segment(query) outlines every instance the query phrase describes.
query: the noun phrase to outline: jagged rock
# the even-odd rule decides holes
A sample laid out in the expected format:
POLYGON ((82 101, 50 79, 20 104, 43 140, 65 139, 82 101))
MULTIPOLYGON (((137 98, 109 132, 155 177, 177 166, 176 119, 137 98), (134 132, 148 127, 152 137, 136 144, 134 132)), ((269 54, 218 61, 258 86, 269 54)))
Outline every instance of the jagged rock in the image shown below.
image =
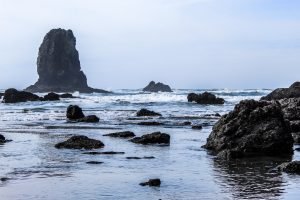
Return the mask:
POLYGON ((104 144, 99 140, 91 139, 86 136, 74 136, 67 140, 67 141, 56 144, 55 147, 61 149, 59 148, 76 149, 92 149, 103 148, 104 146, 104 144))
POLYGON ((138 125, 149 126, 158 126, 163 125, 163 123, 152 121, 144 121, 146 122, 141 122, 137 123, 138 125))
POLYGON ((261 100, 269 100, 267 101, 274 100, 278 100, 286 98, 296 98, 300 97, 300 82, 295 82, 288 88, 280 88, 276 89, 269 94, 261 98, 261 100))
POLYGON ((100 119, 95 115, 88 115, 90 116, 86 116, 82 118, 75 120, 78 122, 94 123, 100 122, 99 121, 100 119))
POLYGON ((13 88, 12 88, 5 90, 3 101, 5 103, 14 103, 30 101, 39 101, 40 99, 40 97, 36 95, 29 92, 21 91, 19 91, 13 88))
POLYGON ((283 172, 290 173, 300 174, 300 161, 293 161, 291 162, 287 162, 282 164, 277 167, 278 170, 283 172))
POLYGON ((158 132, 154 132, 154 133, 144 135, 140 137, 136 137, 130 140, 131 142, 141 144, 147 145, 148 144, 170 144, 170 135, 169 135, 165 133, 158 132))
POLYGON ((170 86, 164 84, 159 82, 157 83, 156 83, 153 81, 151 81, 143 90, 143 91, 148 92, 172 92, 171 88, 170 87, 170 86))
POLYGON ((151 111, 147 109, 144 108, 142 109, 137 112, 137 116, 139 117, 144 116, 160 116, 162 115, 153 111, 151 111))
POLYGON ((140 183, 141 186, 145 186, 158 187, 161 185, 161 180, 159 179, 150 179, 146 182, 140 183))
POLYGON ((63 98, 75 98, 72 94, 68 93, 63 93, 65 94, 62 94, 58 97, 63 98))
POLYGON ((117 137, 122 138, 126 138, 135 137, 135 134, 133 132, 129 131, 122 131, 124 132, 119 132, 107 134, 102 135, 104 136, 117 137))
POLYGON ((79 54, 76 48, 76 39, 73 34, 72 30, 56 29, 52 29, 46 34, 40 47, 38 56, 37 61, 37 70, 39 77, 38 81, 24 90, 31 92, 48 92, 52 91, 57 92, 72 92, 77 91, 87 93, 97 92, 102 93, 107 91, 96 89, 89 87, 87 83, 87 79, 85 75, 81 69, 79 58, 79 54))
POLYGON ((45 101, 56 101, 60 100, 60 95, 59 95, 55 93, 52 92, 48 93, 48 94, 44 96, 42 100, 45 101))
POLYGON ((85 116, 82 111, 82 110, 79 106, 75 105, 69 105, 67 109, 66 117, 69 119, 74 120, 78 120, 85 117, 85 116))
POLYGON ((208 92, 203 92, 205 93, 199 94, 191 93, 187 95, 188 102, 195 102, 199 104, 224 104, 225 102, 226 101, 222 98, 219 98, 215 96, 215 95, 208 92))
POLYGON ((249 100, 244 100, 235 106, 234 110, 227 115, 223 115, 220 119, 214 126, 212 131, 207 140, 207 144, 202 146, 217 153, 219 157, 226 158, 248 157, 253 156, 264 156, 262 155, 272 156, 293 155, 293 140, 289 126, 285 122, 280 104, 277 102, 272 102, 249 100))

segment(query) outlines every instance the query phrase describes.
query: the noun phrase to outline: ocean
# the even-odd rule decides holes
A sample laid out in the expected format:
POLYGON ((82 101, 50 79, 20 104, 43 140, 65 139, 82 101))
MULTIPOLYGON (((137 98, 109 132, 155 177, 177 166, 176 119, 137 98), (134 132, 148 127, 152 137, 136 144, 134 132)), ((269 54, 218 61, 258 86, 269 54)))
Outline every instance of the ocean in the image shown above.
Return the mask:
MULTIPOLYGON (((34 200, 38 199, 45 200, 62 199, 66 200, 81 199, 104 199, 108 200, 135 199, 151 200, 156 199, 170 200, 185 199, 189 200, 208 199, 298 199, 300 194, 300 178, 296 175, 275 172, 270 170, 285 160, 272 158, 244 159, 229 161, 219 160, 210 152, 202 148, 215 123, 219 118, 216 114, 222 115, 230 112, 239 101, 246 99, 258 99, 272 91, 267 89, 255 89, 235 90, 223 89, 203 90, 181 89, 176 90, 172 93, 145 93, 140 90, 123 90, 115 90, 110 94, 83 94, 76 92, 72 94, 78 98, 49 102, 31 102, 12 104, 0 103, 0 134, 13 141, 0 145, 0 200, 34 200), (88 150, 55 149, 54 145, 71 137, 73 135, 83 135, 100 140, 105 144, 104 148, 96 151, 112 151, 125 152, 125 154, 107 155, 92 155, 82 154, 88 150), (132 143, 125 139, 105 137, 104 134, 120 131, 133 131, 137 136, 158 131, 169 134, 171 138, 170 146, 154 145, 145 146, 132 143), (100 123, 71 123, 66 121, 66 110, 69 105, 79 105, 87 115, 96 114, 100 119, 100 123), (200 93, 206 91, 211 92, 226 100, 225 105, 202 105, 187 102, 187 94, 191 92, 200 93), (161 113, 162 117, 144 118, 139 118, 134 115, 141 107, 161 113), (151 178, 160 178, 162 182, 160 188, 150 187, 143 187, 138 184, 151 178), (137 125, 142 121, 156 121, 164 124, 159 126, 147 126, 137 125), (126 159, 132 157, 154 156, 154 159, 126 159), (191 129, 192 125, 202 125, 203 129, 199 130, 191 129), (99 161, 104 163, 97 165, 87 164, 88 161, 99 161), (185 125, 184 122, 191 122, 191 125, 185 125)), ((300 154, 296 150, 292 160, 300 160, 300 154)))

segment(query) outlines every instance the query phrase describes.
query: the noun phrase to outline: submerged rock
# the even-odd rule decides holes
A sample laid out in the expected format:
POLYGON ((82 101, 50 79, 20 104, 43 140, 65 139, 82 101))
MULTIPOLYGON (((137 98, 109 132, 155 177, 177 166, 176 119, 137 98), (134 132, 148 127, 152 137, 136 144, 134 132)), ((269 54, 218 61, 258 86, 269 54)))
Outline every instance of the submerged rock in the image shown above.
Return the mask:
POLYGON ((129 131, 122 131, 124 132, 119 132, 107 134, 102 135, 104 136, 117 137, 122 138, 126 138, 135 137, 135 134, 133 132, 129 131))
POLYGON ((274 100, 278 100, 288 98, 296 98, 300 97, 300 82, 295 82, 288 88, 280 88, 276 89, 269 94, 261 98, 261 100, 269 100, 267 101, 274 100))
POLYGON ((163 125, 163 123, 152 121, 148 121, 144 122, 139 122, 138 125, 149 126, 158 126, 163 125))
POLYGON ((276 102, 272 102, 249 100, 244 100, 235 106, 234 110, 227 115, 223 115, 220 119, 214 126, 212 132, 208 137, 206 145, 202 146, 217 153, 219 157, 228 158, 246 157, 267 155, 268 156, 272 156, 293 155, 293 139, 288 125, 286 125, 281 108, 280 104, 276 102))
POLYGON ((90 161, 86 162, 86 164, 103 164, 103 162, 97 161, 90 161))
POLYGON ((126 159, 133 160, 146 159, 155 159, 155 157, 151 156, 146 156, 142 157, 126 157, 126 159))
POLYGON ((67 109, 66 117, 71 120, 77 120, 85 117, 85 116, 82 111, 82 110, 79 106, 75 105, 69 105, 67 109))
POLYGON ((59 95, 55 93, 52 92, 48 93, 48 94, 44 96, 42 100, 45 101, 56 101, 60 100, 60 95, 59 95))
POLYGON ((12 88, 5 90, 3 101, 5 103, 15 103, 31 101, 39 101, 40 99, 40 97, 36 95, 29 92, 21 91, 19 91, 13 88, 12 88))
POLYGON ((144 135, 140 137, 136 137, 130 140, 131 142, 141 144, 147 145, 148 144, 170 144, 170 135, 169 135, 165 133, 158 132, 154 132, 154 133, 144 135))
POLYGON ((92 149, 103 148, 104 146, 104 144, 99 140, 91 139, 86 136, 79 135, 81 136, 74 136, 64 142, 59 143, 55 145, 55 147, 61 149, 59 148, 74 149, 92 149))
POLYGON ((152 111, 151 111, 147 109, 143 108, 144 109, 139 110, 136 115, 139 117, 144 116, 160 116, 162 115, 156 112, 152 111))
POLYGON ((104 152, 85 152, 82 154, 95 155, 112 155, 121 154, 125 154, 125 152, 119 152, 111 151, 108 151, 104 152))
POLYGON ((278 170, 283 172, 290 173, 300 174, 300 161, 293 161, 291 162, 287 162, 282 164, 277 167, 278 170))
POLYGON ((196 102, 198 104, 224 104, 225 102, 226 101, 222 98, 219 98, 214 95, 214 94, 207 92, 203 92, 205 93, 199 94, 191 93, 187 95, 188 102, 196 102))
POLYGON ((95 115, 88 115, 90 116, 86 116, 75 121, 79 122, 94 123, 96 123, 100 121, 100 119, 95 115))
POLYGON ((39 50, 37 61, 37 70, 39 77, 38 81, 33 85, 29 86, 25 91, 34 92, 48 92, 52 91, 57 92, 72 92, 77 91, 87 93, 97 92, 101 93, 108 92, 106 91, 89 87, 87 83, 87 79, 85 75, 81 69, 79 58, 79 54, 76 48, 76 39, 73 34, 72 30, 57 29, 53 29, 48 32, 44 38, 39 50))
POLYGON ((153 81, 151 81, 143 90, 143 91, 148 92, 172 92, 171 88, 170 87, 170 86, 164 84, 159 82, 157 83, 156 83, 153 81))
POLYGON ((193 124, 192 129, 196 129, 201 130, 203 127, 200 125, 194 125, 193 124))
POLYGON ((146 182, 140 183, 141 186, 146 186, 159 187, 161 184, 161 180, 159 179, 150 179, 146 182))

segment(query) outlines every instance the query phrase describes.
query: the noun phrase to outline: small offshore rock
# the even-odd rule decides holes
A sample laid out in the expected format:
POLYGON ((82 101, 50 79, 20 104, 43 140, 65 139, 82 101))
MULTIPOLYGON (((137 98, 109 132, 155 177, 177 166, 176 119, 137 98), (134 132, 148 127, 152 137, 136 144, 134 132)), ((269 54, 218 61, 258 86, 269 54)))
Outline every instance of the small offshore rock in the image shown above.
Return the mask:
POLYGON ((77 120, 85 117, 83 113, 81 108, 79 106, 75 105, 69 105, 67 109, 66 117, 69 119, 73 120, 77 120))
POLYGON ((138 117, 143 116, 160 116, 162 115, 156 112, 152 111, 151 111, 147 109, 144 108, 140 110, 137 112, 137 115, 138 117))
POLYGON ((224 104, 225 102, 226 101, 222 98, 219 98, 214 95, 214 94, 207 92, 203 92, 205 93, 199 94, 191 93, 187 95, 188 102, 196 102, 198 104, 224 104))
POLYGON ((293 161, 291 162, 287 162, 282 164, 277 167, 278 170, 283 172, 290 173, 300 174, 300 161, 293 161))
POLYGON ((86 164, 103 164, 105 162, 93 161, 90 161, 86 162, 86 164))
POLYGON ((125 152, 119 152, 111 151, 108 151, 104 152, 85 152, 82 154, 95 155, 112 155, 121 154, 125 154, 125 152))
POLYGON ((193 125, 192 128, 193 129, 201 130, 203 127, 200 125, 193 125))
POLYGON ((77 120, 77 122, 81 122, 92 123, 96 123, 100 121, 100 119, 95 115, 88 115, 90 116, 86 116, 77 120))
POLYGON ((147 186, 156 187, 160 187, 161 184, 161 180, 159 179, 150 179, 146 182, 140 183, 141 186, 147 186))
POLYGON ((156 83, 153 81, 152 81, 142 90, 145 92, 172 92, 172 91, 170 87, 170 86, 164 84, 159 82, 157 83, 156 83))
POLYGON ((39 101, 40 99, 40 97, 36 95, 29 92, 21 91, 19 91, 13 88, 12 88, 5 90, 3 101, 5 103, 15 103, 31 101, 39 101))
POLYGON ((59 96, 60 97, 58 94, 51 92, 49 93, 42 98, 43 101, 56 101, 60 100, 59 96))
POLYGON ((151 126, 159 126, 164 124, 159 122, 149 121, 151 122, 139 122, 138 125, 151 126))
POLYGON ((104 144, 99 140, 91 139, 86 136, 81 136, 81 135, 79 136, 73 136, 69 139, 67 141, 56 144, 55 147, 61 149, 59 148, 74 149, 92 149, 103 148, 104 146, 104 144))
POLYGON ((58 97, 63 98, 75 98, 72 94, 68 93, 63 93, 65 94, 62 94, 58 97))
POLYGON ((135 137, 135 134, 133 132, 129 131, 122 131, 124 132, 120 132, 105 134, 102 136, 108 136, 113 137, 126 138, 135 137))
POLYGON ((169 135, 165 133, 158 132, 154 132, 154 133, 144 135, 140 137, 136 137, 130 140, 130 141, 134 143, 147 145, 148 144, 170 144, 170 135, 169 135))
POLYGON ((126 159, 155 159, 155 157, 153 156, 146 156, 142 157, 126 157, 126 159))

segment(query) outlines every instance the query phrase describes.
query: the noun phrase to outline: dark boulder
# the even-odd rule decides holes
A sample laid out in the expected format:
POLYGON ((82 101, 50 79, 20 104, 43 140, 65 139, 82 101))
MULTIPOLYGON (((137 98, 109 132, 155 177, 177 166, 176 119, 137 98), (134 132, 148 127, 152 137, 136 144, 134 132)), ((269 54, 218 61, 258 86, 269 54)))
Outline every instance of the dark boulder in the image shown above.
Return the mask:
POLYGON ((157 83, 156 83, 153 81, 152 81, 142 90, 145 92, 172 92, 172 91, 170 87, 170 86, 164 84, 159 82, 157 83))
POLYGON ((187 95, 188 102, 196 102, 198 104, 224 104, 225 102, 226 101, 222 98, 219 98, 217 97, 213 94, 207 92, 203 92, 205 93, 199 94, 191 93, 187 95))
POLYGON ((62 94, 58 97, 63 98, 75 98, 72 94, 68 93, 63 93, 65 94, 62 94))
POLYGON ((90 116, 86 116, 82 118, 75 120, 78 122, 94 123, 97 123, 101 120, 95 115, 88 115, 90 116))
POLYGON ((90 161, 86 162, 86 164, 103 164, 103 162, 97 161, 90 161))
POLYGON ((139 117, 144 116, 160 116, 162 115, 153 111, 151 111, 147 109, 143 108, 144 109, 139 110, 136 115, 139 117))
POLYGON ((117 137, 122 138, 126 138, 135 137, 135 134, 133 132, 129 131, 122 131, 124 132, 119 132, 107 134, 102 135, 104 136, 117 137))
POLYGON ((141 186, 145 186, 158 187, 161 185, 161 180, 159 179, 150 179, 146 182, 140 183, 141 186))
POLYGON ((69 105, 67 109, 66 117, 69 119, 73 120, 77 120, 85 117, 85 116, 82 111, 82 110, 79 106, 75 105, 69 105))
POLYGON ((147 145, 148 144, 170 144, 170 135, 169 135, 165 133, 158 132, 154 132, 154 133, 144 135, 140 137, 136 137, 130 140, 131 142, 141 144, 147 145))
POLYGON ((57 29, 53 29, 48 32, 44 38, 39 50, 37 61, 37 70, 39 77, 38 81, 33 85, 29 86, 25 91, 34 92, 48 92, 52 91, 57 92, 72 92, 77 91, 86 93, 99 92, 108 92, 106 91, 89 87, 87 83, 87 79, 85 75, 81 69, 78 50, 77 52, 76 47, 76 39, 73 34, 72 30, 57 29))
POLYGON ((291 162, 287 162, 282 164, 277 167, 278 170, 284 172, 289 173, 300 174, 300 161, 293 161, 291 162))
POLYGON ((7 89, 4 94, 3 102, 6 103, 16 103, 30 101, 39 101, 40 99, 40 97, 36 95, 29 92, 21 91, 19 91, 13 88, 9 89, 7 89))
POLYGON ((193 125, 192 128, 193 129, 201 130, 203 127, 200 125, 193 125))
POLYGON ((289 127, 285 122, 280 104, 277 102, 272 102, 249 100, 244 100, 235 106, 234 110, 227 115, 223 115, 220 119, 214 126, 212 132, 209 136, 206 143, 203 147, 213 151, 217 153, 219 157, 228 158, 232 158, 256 156, 274 156, 293 155, 293 139, 289 127))
POLYGON ((56 101, 60 100, 60 95, 59 95, 55 93, 52 92, 48 93, 48 94, 44 96, 42 100, 45 101, 56 101))
POLYGON ((288 88, 280 88, 276 89, 269 94, 261 98, 261 100, 269 100, 267 101, 274 100, 278 100, 288 98, 296 98, 300 97, 300 82, 295 82, 288 88))
POLYGON ((143 122, 139 122, 138 125, 149 126, 158 126, 163 125, 163 123, 152 121, 147 121, 143 122))
POLYGON ((5 143, 6 141, 5 137, 4 136, 0 134, 0 143, 5 143))
POLYGON ((104 144, 99 140, 91 139, 86 136, 74 136, 64 142, 59 143, 55 145, 55 147, 61 149, 59 148, 74 149, 92 149, 103 148, 104 146, 104 144))

